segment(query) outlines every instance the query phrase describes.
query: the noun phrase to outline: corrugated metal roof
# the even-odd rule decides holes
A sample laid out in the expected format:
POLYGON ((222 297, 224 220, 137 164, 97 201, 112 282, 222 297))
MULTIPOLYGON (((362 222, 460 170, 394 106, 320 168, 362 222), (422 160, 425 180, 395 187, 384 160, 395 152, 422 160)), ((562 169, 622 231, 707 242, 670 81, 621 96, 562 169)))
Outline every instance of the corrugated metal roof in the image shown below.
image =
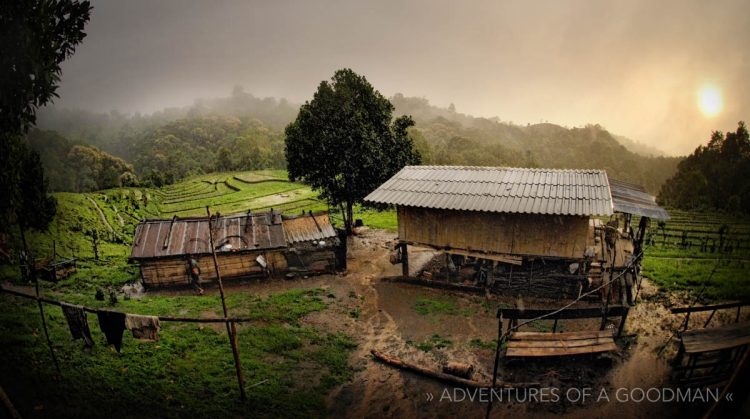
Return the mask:
POLYGON ((614 212, 606 173, 601 170, 579 170, 444 166, 407 166, 366 197, 366 201, 376 203, 431 208, 473 211, 570 215, 610 215, 614 212))
MULTIPOLYGON (((173 257, 194 254, 211 254, 208 230, 208 220, 204 218, 178 218, 159 220, 147 220, 137 225, 130 258, 135 259, 173 257)), ((286 243, 280 217, 273 224, 269 213, 247 214, 220 217, 212 222, 214 230, 214 239, 218 253, 284 248, 286 243), (223 246, 230 244, 231 248, 223 246)))
POLYGON ((337 234, 330 222, 328 214, 324 213, 319 214, 305 215, 294 217, 284 217, 283 223, 285 238, 287 243, 291 244, 316 240, 322 240, 337 237, 337 234))
POLYGON ((639 186, 610 178, 609 180, 614 210, 620 212, 644 216, 660 220, 668 220, 671 219, 665 209, 656 204, 655 197, 645 192, 643 188, 639 186))

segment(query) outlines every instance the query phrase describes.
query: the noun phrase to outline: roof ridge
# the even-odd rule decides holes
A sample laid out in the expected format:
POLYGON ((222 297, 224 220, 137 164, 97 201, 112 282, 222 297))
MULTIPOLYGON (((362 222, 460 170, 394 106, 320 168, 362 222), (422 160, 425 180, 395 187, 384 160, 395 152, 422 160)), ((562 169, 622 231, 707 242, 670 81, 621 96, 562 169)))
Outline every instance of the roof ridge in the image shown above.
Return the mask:
POLYGON ((546 172, 584 173, 606 173, 606 169, 582 168, 535 168, 525 167, 503 166, 482 166, 460 165, 408 165, 403 167, 400 171, 408 169, 413 170, 461 170, 494 171, 514 170, 519 171, 546 172))

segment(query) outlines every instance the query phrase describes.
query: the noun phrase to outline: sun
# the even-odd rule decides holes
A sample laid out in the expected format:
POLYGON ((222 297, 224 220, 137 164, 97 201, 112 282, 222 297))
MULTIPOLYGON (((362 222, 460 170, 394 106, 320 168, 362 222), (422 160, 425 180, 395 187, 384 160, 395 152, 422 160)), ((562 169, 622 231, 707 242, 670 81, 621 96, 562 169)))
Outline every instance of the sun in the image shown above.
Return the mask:
POLYGON ((721 111, 723 106, 721 92, 719 88, 714 85, 708 84, 700 88, 697 93, 698 105, 702 113, 707 117, 712 117, 718 115, 721 111))

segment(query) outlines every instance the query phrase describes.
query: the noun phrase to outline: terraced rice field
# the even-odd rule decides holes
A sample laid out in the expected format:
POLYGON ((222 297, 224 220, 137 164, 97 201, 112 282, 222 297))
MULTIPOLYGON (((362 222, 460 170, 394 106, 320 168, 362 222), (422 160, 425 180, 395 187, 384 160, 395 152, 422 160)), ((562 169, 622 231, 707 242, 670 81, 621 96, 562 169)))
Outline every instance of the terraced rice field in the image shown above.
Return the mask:
POLYGON ((160 217, 206 215, 206 206, 210 206, 212 211, 224 214, 251 211, 264 211, 272 209, 289 213, 313 210, 324 210, 328 208, 326 204, 317 199, 317 194, 305 185, 288 181, 283 171, 265 171, 263 172, 245 172, 213 174, 195 177, 161 190, 158 206, 160 217))

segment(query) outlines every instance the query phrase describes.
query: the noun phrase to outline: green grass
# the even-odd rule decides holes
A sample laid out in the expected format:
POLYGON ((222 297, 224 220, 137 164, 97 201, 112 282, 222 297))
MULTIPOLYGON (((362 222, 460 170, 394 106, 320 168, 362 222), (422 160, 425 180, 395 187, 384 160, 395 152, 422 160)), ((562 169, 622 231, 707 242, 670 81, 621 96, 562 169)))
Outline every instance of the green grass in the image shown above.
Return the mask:
POLYGON ((444 300, 439 300, 427 298, 418 298, 412 307, 414 311, 422 315, 444 314, 449 315, 454 315, 460 313, 454 301, 444 300))
MULTIPOLYGON (((235 293, 229 297, 232 316, 253 317, 257 322, 238 326, 238 342, 248 395, 247 402, 239 402, 231 351, 222 323, 214 328, 205 325, 163 322, 159 342, 140 342, 125 334, 122 354, 105 345, 94 315, 89 315, 89 321, 96 343, 91 350, 84 349, 79 341, 72 341, 60 309, 52 306, 45 306, 50 333, 61 366, 62 378, 56 378, 40 327, 38 312, 34 301, 5 295, 0 296, 0 344, 3 348, 4 362, 0 364, 0 382, 24 416, 30 415, 34 406, 42 405, 46 416, 106 417, 111 416, 147 417, 181 417, 242 416, 251 411, 255 417, 305 417, 325 415, 324 397, 331 387, 350 379, 352 372, 347 359, 355 345, 349 337, 304 326, 300 321, 306 314, 327 309, 319 289, 301 289, 260 298, 249 293, 235 293)), ((206 311, 222 312, 218 297, 168 297, 148 296, 140 300, 127 300, 117 304, 114 309, 147 314, 196 315, 206 311)), ((88 295, 64 292, 51 294, 65 300, 95 306, 107 306, 88 295)))
POLYGON ((726 300, 745 299, 750 299, 750 283, 747 272, 750 267, 750 262, 742 260, 722 260, 700 259, 669 259, 651 258, 647 256, 644 260, 643 273, 650 278, 661 288, 667 290, 677 290, 694 292, 702 292, 705 299, 722 299, 726 300))
POLYGON ((421 342, 416 343, 415 346, 419 349, 425 352, 428 352, 434 349, 443 349, 452 346, 452 341, 446 337, 443 337, 438 334, 434 334, 429 338, 421 342))
POLYGON ((469 346, 473 348, 479 349, 492 350, 496 349, 497 344, 496 340, 490 340, 486 341, 480 338, 474 338, 469 341, 469 346))
POLYGON ((412 306, 413 310, 422 315, 451 315, 470 316, 474 314, 474 310, 470 308, 460 308, 455 298, 448 297, 439 299, 420 297, 416 301, 412 306))
POLYGON ((700 293, 705 300, 725 300, 750 299, 750 284, 746 272, 750 264, 750 218, 717 213, 706 213, 669 210, 672 219, 666 222, 664 228, 669 233, 678 237, 669 237, 663 242, 662 231, 656 222, 652 222, 648 234, 653 236, 654 243, 646 247, 643 268, 644 274, 653 280, 664 291, 685 291, 692 294, 700 293), (719 229, 726 224, 725 242, 732 242, 732 248, 719 249, 720 240, 719 229), (688 231, 689 246, 682 246, 682 231, 688 231), (707 239, 715 245, 714 249, 700 246, 701 241, 707 239))

